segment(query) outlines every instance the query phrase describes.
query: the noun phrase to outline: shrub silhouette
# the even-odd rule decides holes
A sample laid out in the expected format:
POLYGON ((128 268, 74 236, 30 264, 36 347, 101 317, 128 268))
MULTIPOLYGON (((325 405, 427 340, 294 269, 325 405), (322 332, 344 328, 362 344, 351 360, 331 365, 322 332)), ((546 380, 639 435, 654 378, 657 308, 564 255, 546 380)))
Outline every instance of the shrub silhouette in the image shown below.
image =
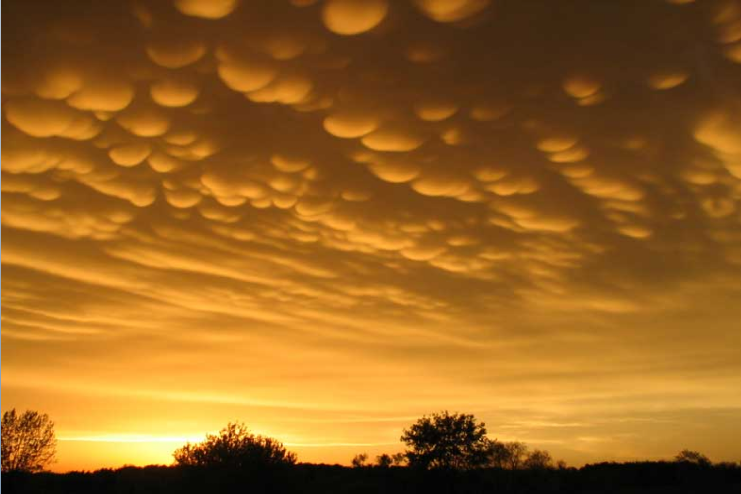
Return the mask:
POLYGON ((675 461, 680 462, 691 463, 696 464, 702 466, 710 466, 712 463, 708 457, 698 452, 685 449, 680 452, 675 458, 675 461))
POLYGON ((488 460, 488 466, 504 469, 516 470, 523 466, 525 460, 528 456, 528 448, 524 443, 515 441, 511 442, 500 442, 496 440, 490 440, 488 444, 487 454, 488 460))
POLYGON ((243 423, 229 423, 216 435, 209 434, 203 442, 195 444, 187 443, 173 453, 176 463, 185 466, 220 467, 238 469, 250 467, 266 467, 292 465, 296 463, 296 455, 286 450, 282 443, 272 438, 251 434, 243 423))
POLYGON ((496 440, 493 440, 489 442, 487 454, 488 458, 488 465, 495 468, 507 468, 509 465, 509 459, 510 453, 505 444, 496 440))
POLYGON ((553 461, 549 452, 544 450, 534 449, 527 457, 524 462, 524 467, 530 469, 548 469, 553 467, 553 461))
POLYGON ((56 453, 56 440, 54 430, 54 423, 49 419, 48 415, 29 410, 20 415, 13 409, 4 413, 2 417, 2 435, 1 440, 2 448, 2 472, 20 471, 29 472, 41 471, 45 465, 53 461, 56 453))
POLYGON ((391 456, 393 465, 396 466, 401 466, 405 465, 408 460, 407 456, 404 452, 400 452, 392 455, 391 456))
POLYGON ((508 453, 507 456, 508 468, 514 470, 522 467, 524 460, 528 454, 528 448, 526 444, 518 441, 503 443, 508 453))
POLYGON ((485 424, 477 421, 473 415, 452 413, 444 412, 423 417, 409 428, 404 430, 401 439, 407 446, 407 456, 410 466, 428 469, 437 468, 466 470, 486 465, 489 442, 486 437, 486 432, 485 424))
POLYGON ((365 464, 368 458, 368 456, 366 453, 362 453, 357 455, 353 458, 351 463, 354 468, 359 468, 365 466, 365 464))

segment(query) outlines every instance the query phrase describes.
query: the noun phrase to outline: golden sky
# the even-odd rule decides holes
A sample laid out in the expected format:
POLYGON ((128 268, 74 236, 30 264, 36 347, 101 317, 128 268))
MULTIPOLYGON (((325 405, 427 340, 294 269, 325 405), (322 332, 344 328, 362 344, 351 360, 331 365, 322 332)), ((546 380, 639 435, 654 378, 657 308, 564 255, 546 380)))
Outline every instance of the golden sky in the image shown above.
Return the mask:
POLYGON ((286 443, 302 461, 348 462, 356 452, 398 452, 401 430, 423 414, 445 409, 475 414, 497 439, 526 441, 570 462, 669 458, 685 447, 702 451, 715 460, 741 459, 741 2, 734 0, 181 0, 73 1, 5 0, 3 4, 2 57, 2 408, 36 409, 51 414, 60 440, 56 470, 170 462, 173 449, 237 419, 286 443))

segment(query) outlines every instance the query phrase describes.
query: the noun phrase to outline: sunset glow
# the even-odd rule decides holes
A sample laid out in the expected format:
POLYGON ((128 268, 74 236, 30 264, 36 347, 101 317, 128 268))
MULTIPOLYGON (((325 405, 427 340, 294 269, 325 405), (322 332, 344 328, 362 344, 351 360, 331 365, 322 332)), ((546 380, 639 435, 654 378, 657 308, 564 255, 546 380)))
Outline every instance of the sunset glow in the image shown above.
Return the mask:
POLYGON ((86 0, 74 1, 10 0, 3 2, 2 67, 2 409, 41 410, 54 420, 59 443, 55 471, 172 463, 172 451, 240 419, 254 432, 278 438, 304 462, 349 463, 354 454, 398 453, 402 429, 424 414, 444 410, 471 413, 486 423, 491 438, 524 441, 574 465, 597 461, 669 458, 687 447, 719 461, 741 459, 741 44, 740 0, 529 0, 86 0))

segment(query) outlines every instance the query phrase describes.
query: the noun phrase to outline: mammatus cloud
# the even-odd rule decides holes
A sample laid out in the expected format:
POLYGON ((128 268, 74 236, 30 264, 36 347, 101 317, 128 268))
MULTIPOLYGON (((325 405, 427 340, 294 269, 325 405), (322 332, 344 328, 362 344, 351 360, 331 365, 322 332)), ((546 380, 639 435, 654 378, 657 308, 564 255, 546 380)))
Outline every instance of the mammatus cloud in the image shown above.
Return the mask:
MULTIPOLYGON (((694 434, 703 415, 738 418, 741 360, 736 341, 741 303, 741 5, 738 1, 516 2, 501 0, 148 1, 6 2, 2 84, 3 404, 43 408, 56 418, 62 437, 153 437, 152 442, 200 434, 238 416, 261 430, 307 448, 309 460, 340 461, 356 445, 391 445, 413 417, 445 407, 478 414, 496 435, 539 442, 572 461, 669 455, 692 445, 657 429, 656 443, 642 444, 640 420, 670 420, 713 457, 735 459, 731 419, 718 421, 718 441, 705 443, 694 434)), ((69 467, 87 463, 80 445, 69 467)))

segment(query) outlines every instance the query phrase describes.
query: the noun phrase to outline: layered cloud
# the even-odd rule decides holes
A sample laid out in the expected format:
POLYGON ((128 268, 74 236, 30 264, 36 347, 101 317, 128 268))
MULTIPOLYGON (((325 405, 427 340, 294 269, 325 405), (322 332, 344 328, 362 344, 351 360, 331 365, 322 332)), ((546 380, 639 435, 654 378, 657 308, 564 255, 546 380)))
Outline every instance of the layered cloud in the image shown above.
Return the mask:
MULTIPOLYGON (((280 438, 283 428, 296 444, 321 444, 310 420, 290 427, 262 412, 265 406, 313 411, 315 420, 404 418, 359 439, 351 426, 323 444, 395 444, 403 420, 445 407, 472 412, 507 425, 519 414, 583 421, 591 413, 609 414, 600 400, 610 397, 619 414, 647 414, 649 410, 693 410, 705 406, 737 415, 741 355, 734 344, 741 307, 741 15, 738 1, 514 2, 479 0, 299 0, 264 2, 230 0, 120 1, 116 2, 8 2, 2 47, 3 406, 45 405, 63 430, 78 431, 79 410, 47 403, 43 393, 60 393, 69 400, 90 400, 87 434, 152 434, 147 406, 180 417, 167 438, 215 428, 236 409, 280 438), (125 426, 107 423, 97 404, 132 399, 136 420, 125 426), (200 403, 201 417, 174 412, 179 402, 200 403)), ((657 455, 692 446, 664 436, 644 454, 657 455)), ((522 422, 515 431, 538 442, 537 427, 522 422)), ((563 445, 564 454, 582 462, 585 449, 563 445)), ((732 447, 720 440, 710 453, 731 457, 732 447)), ((641 445, 630 443, 625 457, 641 456, 641 445)), ((601 441, 592 441, 589 452, 599 457, 601 441)), ((599 423, 582 436, 599 437, 599 423)))

